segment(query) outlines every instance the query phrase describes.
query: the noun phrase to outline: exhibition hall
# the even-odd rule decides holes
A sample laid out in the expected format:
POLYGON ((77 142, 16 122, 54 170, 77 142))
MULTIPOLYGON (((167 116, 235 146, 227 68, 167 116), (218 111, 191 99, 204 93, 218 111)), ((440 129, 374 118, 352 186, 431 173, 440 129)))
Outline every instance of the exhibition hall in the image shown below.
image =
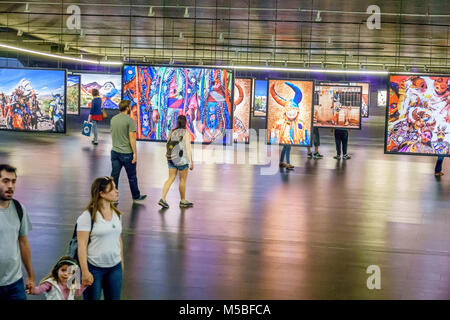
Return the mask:
POLYGON ((432 300, 450 300, 450 159, 450 5, 448 1, 290 0, 165 0, 161 1, 77 0, 0 1, 0 300, 432 300))

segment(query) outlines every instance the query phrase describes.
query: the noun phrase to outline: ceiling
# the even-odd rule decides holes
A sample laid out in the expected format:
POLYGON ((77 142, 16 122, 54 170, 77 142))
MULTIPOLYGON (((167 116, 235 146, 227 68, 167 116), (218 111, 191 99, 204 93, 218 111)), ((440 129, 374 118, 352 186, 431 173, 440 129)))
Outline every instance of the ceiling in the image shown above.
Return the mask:
POLYGON ((413 68, 427 69, 437 72, 448 72, 450 47, 450 0, 387 0, 383 1, 367 0, 335 0, 283 1, 279 0, 215 1, 200 0, 132 1, 96 0, 60 1, 50 0, 46 1, 0 1, 1 43, 48 52, 99 59, 144 61, 156 63, 178 62, 190 64, 227 64, 257 66, 284 66, 291 67, 318 66, 331 69, 341 68, 352 69, 365 68, 373 70, 402 70, 413 68), (66 22, 70 15, 66 10, 73 3, 81 9, 81 30, 68 30, 66 22), (378 5, 381 10, 381 28, 372 30, 367 27, 366 21, 370 15, 366 11, 370 5, 378 5))

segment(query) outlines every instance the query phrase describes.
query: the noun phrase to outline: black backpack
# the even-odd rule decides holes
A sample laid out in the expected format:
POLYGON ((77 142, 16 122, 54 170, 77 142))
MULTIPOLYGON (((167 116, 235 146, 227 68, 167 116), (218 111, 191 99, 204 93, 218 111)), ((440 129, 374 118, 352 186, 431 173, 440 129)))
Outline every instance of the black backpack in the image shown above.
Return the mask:
POLYGON ((176 141, 172 140, 172 135, 169 139, 166 145, 166 157, 168 161, 173 163, 176 164, 179 162, 183 155, 183 151, 179 146, 179 145, 183 140, 184 136, 185 135, 181 136, 180 140, 176 141))
POLYGON ((19 201, 18 201, 14 199, 12 199, 13 202, 16 209, 17 214, 19 218, 20 224, 21 224, 23 216, 23 209, 19 201))

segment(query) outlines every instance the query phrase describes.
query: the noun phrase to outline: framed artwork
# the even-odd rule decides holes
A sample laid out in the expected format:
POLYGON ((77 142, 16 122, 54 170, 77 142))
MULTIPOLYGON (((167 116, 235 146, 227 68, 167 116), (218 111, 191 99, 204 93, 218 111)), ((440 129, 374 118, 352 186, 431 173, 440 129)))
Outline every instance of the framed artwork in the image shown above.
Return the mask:
POLYGON ((102 108, 107 109, 118 109, 118 105, 121 99, 121 75, 111 74, 87 73, 80 73, 81 77, 81 97, 80 108, 90 108, 90 105, 93 98, 92 93, 92 89, 98 89, 102 100, 102 108))
POLYGON ((234 82, 234 100, 233 123, 233 141, 236 143, 249 143, 249 132, 251 120, 251 108, 253 97, 253 90, 254 78, 236 78, 234 82))
POLYGON ((138 132, 137 136, 139 140, 152 141, 166 141, 171 130, 175 128, 178 115, 184 115, 187 119, 187 128, 191 135, 191 141, 203 143, 231 143, 232 139, 233 111, 233 72, 227 69, 186 66, 140 65, 124 65, 123 70, 123 99, 131 101, 132 109, 132 116, 136 122, 138 132))
POLYGON ((313 97, 314 81, 292 80, 268 79, 268 109, 266 123, 267 121, 267 144, 276 144, 300 146, 311 146, 311 136, 313 123, 313 97))
POLYGON ((380 107, 386 108, 387 98, 387 91, 385 90, 379 90, 377 93, 377 106, 380 107))
POLYGON ((389 97, 386 115, 385 136, 385 153, 430 156, 450 156, 450 150, 450 75, 420 75, 390 74, 389 79, 389 97))
POLYGON ((267 81, 265 80, 255 80, 255 91, 253 109, 253 116, 258 117, 265 117, 267 113, 267 81))
POLYGON ((362 90, 362 86, 337 85, 321 85, 315 86, 314 99, 314 126, 317 127, 339 128, 352 129, 361 129, 361 110, 362 90))
POLYGON ((0 68, 0 129, 3 130, 35 132, 47 132, 66 133, 66 70, 60 69, 42 69, 20 68, 0 68))
POLYGON ((67 77, 67 114, 76 115, 80 115, 80 105, 81 77, 82 76, 78 75, 69 74, 67 77))

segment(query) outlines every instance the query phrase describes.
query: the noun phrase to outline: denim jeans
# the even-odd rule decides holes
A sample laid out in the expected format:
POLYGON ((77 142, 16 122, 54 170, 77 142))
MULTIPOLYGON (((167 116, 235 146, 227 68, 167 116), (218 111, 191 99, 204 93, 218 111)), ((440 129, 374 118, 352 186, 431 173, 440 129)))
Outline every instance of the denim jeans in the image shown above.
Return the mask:
POLYGON ((344 156, 347 155, 348 134, 348 132, 347 130, 343 130, 335 129, 335 139, 337 155, 340 156, 341 154, 341 145, 342 147, 342 151, 344 156))
POLYGON ((444 158, 445 157, 439 156, 436 163, 435 169, 435 173, 440 173, 442 170, 442 166, 444 158))
POLYGON ((92 126, 94 136, 94 140, 92 141, 97 142, 98 142, 98 121, 92 120, 93 128, 92 126))
POLYGON ((27 300, 23 278, 22 278, 17 281, 9 285, 5 286, 0 286, 0 300, 27 300))
POLYGON ((112 150, 111 152, 112 170, 111 175, 114 179, 115 184, 118 189, 118 185, 120 174, 122 167, 125 167, 133 199, 138 199, 140 196, 140 192, 138 187, 138 183, 136 173, 136 163, 132 164, 133 155, 132 153, 128 154, 123 153, 119 153, 112 150))
POLYGON ((120 300, 121 296, 122 284, 122 267, 121 263, 109 268, 102 268, 94 266, 88 263, 89 272, 93 275, 94 281, 91 286, 87 287, 83 294, 84 300, 100 300, 101 296, 102 288, 103 290, 104 300, 120 300))
POLYGON ((283 146, 283 147, 280 158, 280 162, 284 162, 285 157, 286 159, 286 163, 289 164, 290 164, 290 156, 291 146, 283 146))

